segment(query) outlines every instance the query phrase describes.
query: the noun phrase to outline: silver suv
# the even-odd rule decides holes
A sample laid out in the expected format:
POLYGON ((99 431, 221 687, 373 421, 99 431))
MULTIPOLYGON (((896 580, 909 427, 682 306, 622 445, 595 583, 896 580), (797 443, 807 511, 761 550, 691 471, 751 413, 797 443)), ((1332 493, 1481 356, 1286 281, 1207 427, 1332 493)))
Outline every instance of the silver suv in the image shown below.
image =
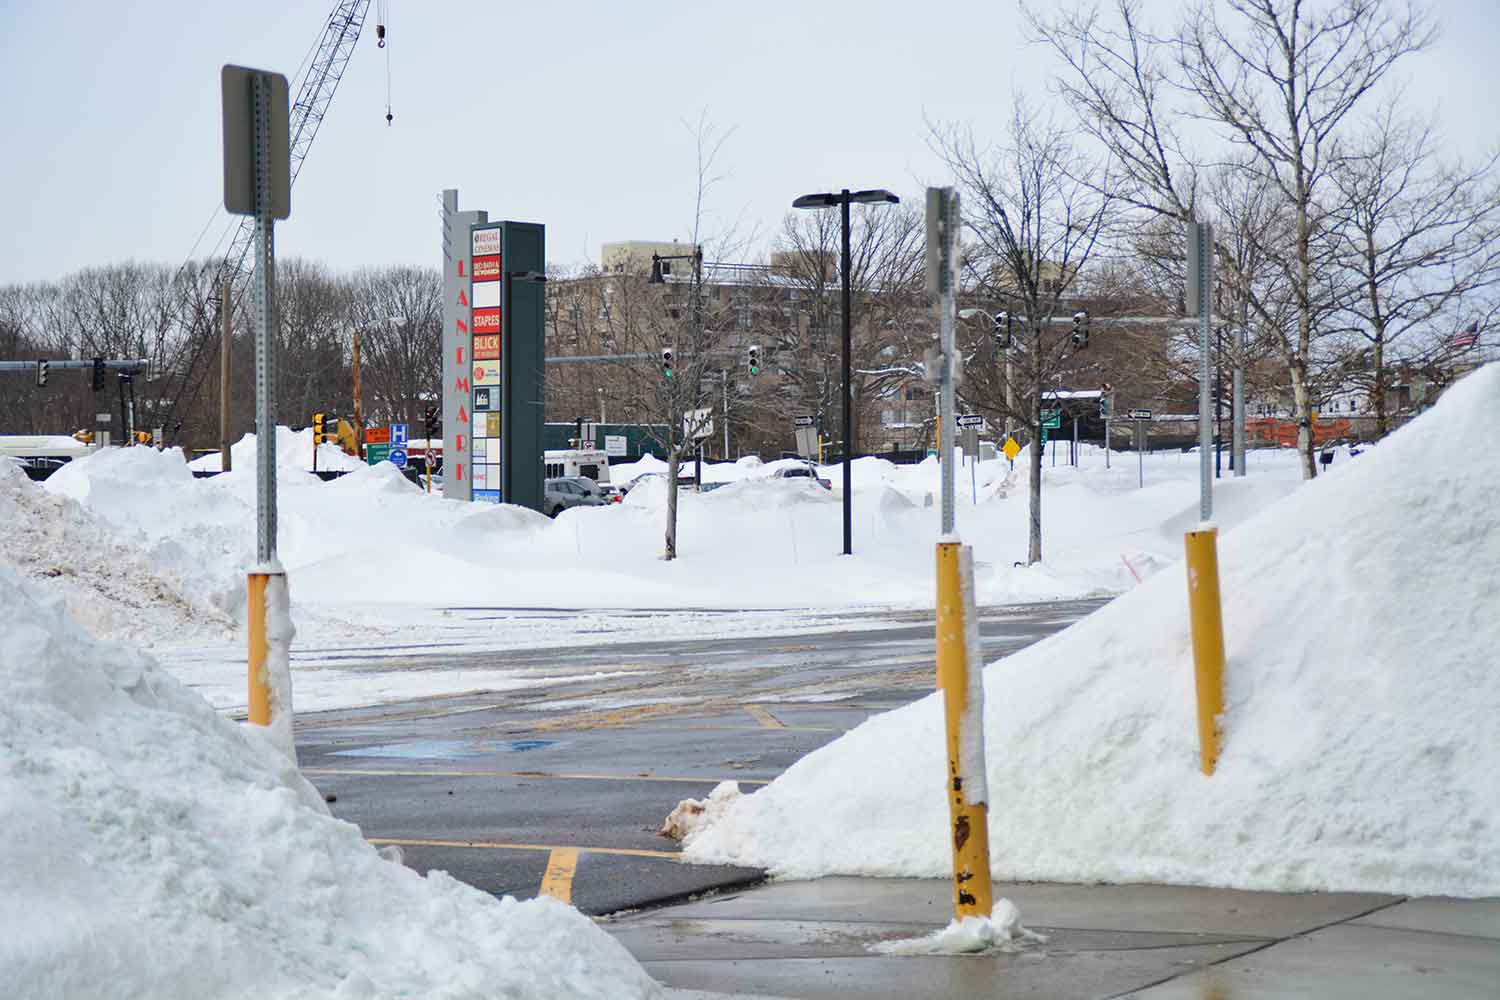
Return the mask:
POLYGON ((544 482, 543 513, 550 517, 555 517, 564 509, 580 506, 602 506, 609 503, 595 483, 584 477, 547 478, 544 482))

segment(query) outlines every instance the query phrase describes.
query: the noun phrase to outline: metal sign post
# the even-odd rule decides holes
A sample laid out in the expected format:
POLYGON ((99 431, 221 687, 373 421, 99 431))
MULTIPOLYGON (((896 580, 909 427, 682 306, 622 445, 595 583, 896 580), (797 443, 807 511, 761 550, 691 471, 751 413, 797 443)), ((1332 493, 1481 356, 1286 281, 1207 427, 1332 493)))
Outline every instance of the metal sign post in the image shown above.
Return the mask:
POLYGON ((1143 455, 1145 447, 1146 434, 1145 433, 1146 423, 1152 419, 1153 414, 1151 410, 1145 409, 1131 409, 1128 415, 1135 425, 1136 447, 1138 458, 1138 488, 1143 488, 1144 483, 1143 468, 1143 455))
POLYGON ((276 328, 274 221, 290 216, 290 146, 287 78, 277 73, 227 65, 221 70, 225 207, 230 213, 255 216, 254 293, 256 333, 257 524, 257 562, 247 579, 247 630, 249 650, 248 721, 270 728, 272 741, 295 762, 292 728, 289 651, 292 634, 286 577, 276 558, 275 363, 273 332, 276 328))
POLYGON ((1213 247, 1212 227, 1207 223, 1188 223, 1187 296, 1188 312, 1197 314, 1200 340, 1199 367, 1200 520, 1210 522, 1212 515, 1212 411, 1210 405, 1210 395, 1212 391, 1210 354, 1213 247))
POLYGON ((953 451, 955 441, 954 384, 958 373, 955 343, 955 302, 961 225, 958 194, 952 187, 927 189, 927 282, 938 305, 940 338, 939 377, 940 460, 942 476, 942 533, 937 544, 936 657, 939 689, 943 692, 947 761, 944 789, 950 812, 949 840, 953 857, 953 893, 955 917, 990 916, 992 906, 987 810, 988 797, 983 735, 984 693, 977 613, 974 594, 972 550, 959 542, 955 532, 953 451))

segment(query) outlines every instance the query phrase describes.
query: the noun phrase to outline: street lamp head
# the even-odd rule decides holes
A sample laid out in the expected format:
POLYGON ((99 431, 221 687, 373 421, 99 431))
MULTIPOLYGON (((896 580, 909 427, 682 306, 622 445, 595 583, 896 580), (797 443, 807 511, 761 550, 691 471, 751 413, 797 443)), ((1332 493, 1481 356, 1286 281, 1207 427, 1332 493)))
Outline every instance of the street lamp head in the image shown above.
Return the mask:
POLYGON ((959 310, 957 314, 960 319, 973 319, 983 315, 987 315, 983 310, 976 308, 968 308, 959 310))
POLYGON ((652 257, 651 271, 648 280, 648 284, 664 284, 664 279, 662 269, 660 256, 653 252, 652 257))
POLYGON ((890 204, 899 203, 899 197, 885 189, 871 189, 851 193, 841 192, 808 194, 795 199, 792 207, 800 209, 814 209, 832 207, 847 203, 885 203, 890 204))
POLYGON ((792 204, 792 208, 803 209, 813 209, 837 206, 841 203, 841 195, 834 193, 820 193, 804 195, 796 198, 792 204))

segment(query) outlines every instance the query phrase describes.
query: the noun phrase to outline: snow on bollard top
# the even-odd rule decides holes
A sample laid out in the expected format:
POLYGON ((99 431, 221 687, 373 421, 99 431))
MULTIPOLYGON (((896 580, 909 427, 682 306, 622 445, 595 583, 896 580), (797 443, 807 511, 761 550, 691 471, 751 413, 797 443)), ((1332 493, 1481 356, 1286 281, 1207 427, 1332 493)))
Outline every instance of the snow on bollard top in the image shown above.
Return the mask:
POLYGON ((575 910, 552 899, 498 900, 436 871, 424 876, 382 858, 354 825, 331 818, 318 792, 258 733, 221 717, 142 652, 92 640, 54 601, 0 566, 0 602, 9 619, 0 636, 0 742, 0 817, 13 835, 0 874, 0 961, 8 996, 144 996, 217 1000, 249 996, 381 1000, 415 996, 452 998, 527 997, 646 998, 661 992, 623 947, 575 910))
MULTIPOLYGON (((1489 438, 1500 423, 1500 365, 1490 364, 1455 383, 1433 407, 1336 475, 1320 476, 1221 536, 1218 547, 1227 658, 1223 753, 1214 776, 1199 773, 1188 609, 1179 573, 1160 573, 1070 628, 993 664, 985 673, 992 871, 998 879, 1176 883, 1278 891, 1354 891, 1471 897, 1499 895, 1500 741, 1491 737, 1500 707, 1500 672, 1492 668, 1500 627, 1492 586, 1500 574, 1500 507, 1492 498, 1500 457, 1489 438)), ((760 866, 781 877, 844 874, 945 877, 950 863, 942 790, 945 761, 941 700, 931 696, 868 721, 796 763, 771 784, 738 800, 686 840, 684 855, 690 861, 760 866)))

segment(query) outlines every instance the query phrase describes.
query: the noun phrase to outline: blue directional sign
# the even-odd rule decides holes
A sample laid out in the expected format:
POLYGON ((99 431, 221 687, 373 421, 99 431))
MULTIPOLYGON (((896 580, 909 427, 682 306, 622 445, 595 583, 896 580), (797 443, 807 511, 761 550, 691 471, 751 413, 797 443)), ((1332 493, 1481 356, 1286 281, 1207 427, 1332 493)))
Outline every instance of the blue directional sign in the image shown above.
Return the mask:
POLYGON ((404 423, 394 423, 390 425, 390 443, 394 446, 398 446, 404 448, 408 443, 408 425, 404 423))
POLYGON ((392 447, 385 459, 390 462, 399 469, 406 467, 408 456, 405 448, 392 447))

